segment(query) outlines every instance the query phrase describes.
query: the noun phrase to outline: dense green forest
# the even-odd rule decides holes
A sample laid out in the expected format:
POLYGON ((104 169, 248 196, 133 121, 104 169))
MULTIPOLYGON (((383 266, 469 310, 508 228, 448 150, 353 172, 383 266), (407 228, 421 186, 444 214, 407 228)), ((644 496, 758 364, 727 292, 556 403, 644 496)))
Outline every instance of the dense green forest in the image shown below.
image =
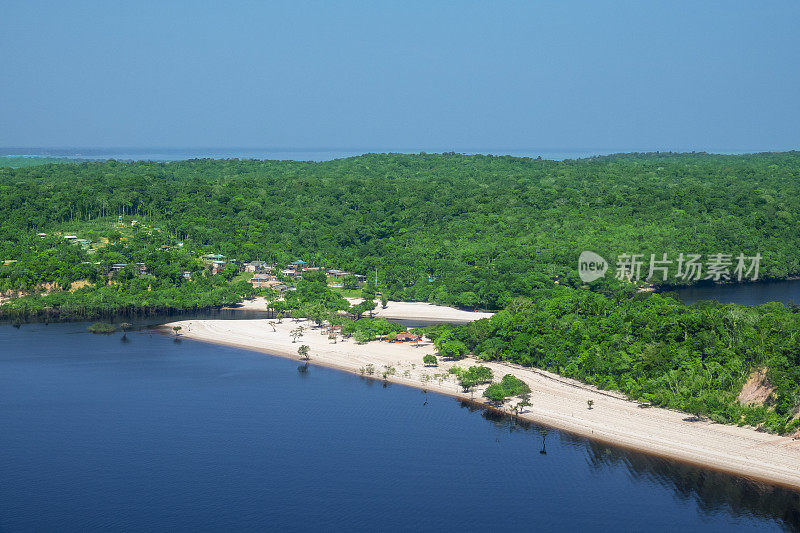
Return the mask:
MULTIPOLYGON (((762 425, 775 432, 795 429, 800 377, 800 314, 796 308, 776 304, 751 308, 710 303, 687 306, 660 294, 635 294, 635 285, 609 276, 586 285, 579 280, 576 263, 582 250, 592 250, 611 260, 619 254, 761 254, 761 278, 800 276, 800 152, 733 156, 700 154, 629 154, 570 161, 552 161, 492 156, 375 154, 327 162, 200 160, 166 163, 87 162, 0 169, 0 296, 18 296, 0 305, 0 316, 23 317, 39 314, 84 317, 208 308, 233 303, 261 291, 275 313, 341 322, 338 312, 346 309, 356 319, 375 307, 374 298, 422 301, 472 308, 504 309, 492 318, 457 327, 429 328, 440 356, 457 358, 471 352, 486 360, 498 359, 544 368, 646 401, 710 416, 719 421, 762 425), (323 273, 309 273, 281 300, 267 289, 252 289, 232 263, 213 276, 200 256, 212 252, 240 262, 258 259, 281 264, 296 260, 368 275, 364 303, 354 307, 329 288, 323 273), (735 397, 752 369, 764 367, 774 392, 765 406, 745 407, 735 397)), ((364 341, 402 329, 384 321, 364 319, 345 324, 346 332, 364 341)))
POLYGON ((115 315, 155 314, 191 309, 206 309, 238 302, 254 293, 251 286, 243 280, 234 280, 239 269, 229 269, 210 277, 201 261, 186 250, 162 244, 166 238, 159 233, 135 232, 125 240, 118 231, 110 231, 111 241, 91 253, 76 244, 69 244, 60 236, 28 236, 17 241, 16 262, 0 266, 0 293, 18 291, 29 296, 12 299, 0 307, 0 317, 24 318, 43 314, 53 318, 91 318, 115 315), (118 271, 112 270, 113 264, 126 264, 118 271), (146 272, 139 271, 139 264, 146 265, 146 272))
POLYGON ((485 361, 501 360, 545 369, 595 385, 603 389, 620 390, 631 398, 710 417, 721 422, 763 425, 772 431, 783 432, 800 427, 797 416, 798 388, 800 381, 800 314, 797 309, 775 303, 751 308, 707 302, 686 306, 672 298, 656 294, 630 297, 614 297, 567 288, 538 290, 530 298, 517 298, 490 319, 482 319, 463 326, 439 326, 422 329, 449 355, 457 358, 470 351, 485 361), (766 367, 768 384, 776 390, 765 405, 753 407, 742 406, 735 400, 752 369, 766 367))
MULTIPOLYGON (((289 161, 199 160, 165 163, 94 162, 0 169, 0 259, 15 259, 29 252, 35 232, 107 232, 119 215, 142 220, 196 251, 217 252, 242 260, 259 259, 281 262, 301 258, 313 264, 377 274, 384 293, 391 299, 428 301, 474 308, 502 308, 511 298, 559 283, 578 287, 577 258, 582 250, 594 250, 611 261, 620 253, 663 254, 761 253, 761 277, 781 278, 800 274, 800 232, 796 231, 800 208, 800 152, 735 156, 700 154, 634 154, 561 161, 489 156, 376 154, 318 163, 289 161)), ((19 273, 22 263, 0 277, 17 276, 9 289, 40 281, 41 277, 19 273)), ((594 290, 614 290, 614 281, 601 280, 593 284, 594 290)))
POLYGON ((63 158, 44 156, 0 156, 0 167, 9 167, 16 168, 34 166, 58 163, 63 163, 74 162, 75 160, 63 158))

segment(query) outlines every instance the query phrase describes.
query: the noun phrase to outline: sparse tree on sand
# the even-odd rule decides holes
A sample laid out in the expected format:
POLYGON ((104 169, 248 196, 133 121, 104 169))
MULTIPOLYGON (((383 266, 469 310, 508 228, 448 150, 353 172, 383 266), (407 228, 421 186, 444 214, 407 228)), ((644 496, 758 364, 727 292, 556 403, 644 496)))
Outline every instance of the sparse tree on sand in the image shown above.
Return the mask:
POLYGON ((298 349, 298 354, 302 360, 309 360, 310 358, 310 347, 307 345, 301 345, 298 349))
POLYGON ((302 326, 298 326, 298 327, 292 330, 291 329, 290 335, 291 335, 293 339, 293 343, 294 343, 298 340, 296 339, 303 336, 303 332, 305 328, 302 326))

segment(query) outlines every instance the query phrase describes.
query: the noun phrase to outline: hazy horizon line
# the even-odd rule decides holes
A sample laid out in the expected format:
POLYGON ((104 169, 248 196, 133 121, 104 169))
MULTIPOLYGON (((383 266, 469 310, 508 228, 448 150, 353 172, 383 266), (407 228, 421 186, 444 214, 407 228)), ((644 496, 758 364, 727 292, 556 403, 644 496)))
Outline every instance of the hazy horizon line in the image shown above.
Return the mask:
POLYGON ((454 152, 461 153, 528 152, 540 151, 545 153, 552 152, 599 152, 622 153, 665 152, 679 152, 736 153, 784 152, 800 150, 800 147, 792 148, 740 148, 656 147, 645 148, 599 147, 461 147, 457 148, 439 147, 334 147, 316 146, 312 147, 236 146, 23 146, 0 146, 0 151, 22 150, 44 151, 48 150, 69 151, 216 151, 259 151, 282 152, 351 152, 372 153, 417 153, 421 152, 440 153, 454 152))

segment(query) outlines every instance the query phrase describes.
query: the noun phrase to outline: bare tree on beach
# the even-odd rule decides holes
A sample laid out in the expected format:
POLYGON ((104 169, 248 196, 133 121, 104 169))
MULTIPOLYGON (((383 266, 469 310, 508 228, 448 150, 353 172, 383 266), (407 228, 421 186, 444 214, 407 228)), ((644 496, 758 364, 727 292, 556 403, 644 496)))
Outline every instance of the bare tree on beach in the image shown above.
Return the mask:
POLYGON ((297 338, 302 337, 305 329, 303 326, 298 326, 298 327, 292 330, 291 329, 290 335, 291 335, 293 339, 293 343, 297 342, 297 338))

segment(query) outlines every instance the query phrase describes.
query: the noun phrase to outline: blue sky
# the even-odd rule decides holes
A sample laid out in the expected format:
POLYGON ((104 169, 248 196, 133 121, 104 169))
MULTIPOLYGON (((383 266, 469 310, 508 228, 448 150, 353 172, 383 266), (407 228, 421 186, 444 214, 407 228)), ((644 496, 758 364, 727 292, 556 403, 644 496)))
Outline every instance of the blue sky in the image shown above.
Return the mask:
POLYGON ((467 150, 483 149, 774 150, 800 148, 800 2, 532 2, 411 2, 204 2, 47 2, 4 0, 0 22, 0 146, 79 147, 230 147, 467 150))

